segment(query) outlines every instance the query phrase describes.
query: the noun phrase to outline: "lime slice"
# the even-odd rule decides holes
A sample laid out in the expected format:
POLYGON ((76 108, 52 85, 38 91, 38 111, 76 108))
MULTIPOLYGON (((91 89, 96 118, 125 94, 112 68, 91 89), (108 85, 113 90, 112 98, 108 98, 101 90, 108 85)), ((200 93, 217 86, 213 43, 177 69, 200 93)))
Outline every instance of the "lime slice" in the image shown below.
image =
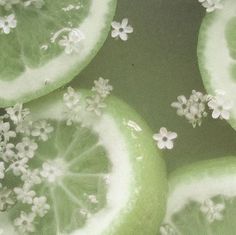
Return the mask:
POLYGON ((13 10, 17 23, 16 27, 12 29, 9 34, 0 33, 0 40, 1 55, 0 66, 0 107, 14 105, 17 102, 26 102, 46 94, 65 84, 74 78, 91 60, 96 54, 106 39, 114 13, 116 5, 116 0, 43 0, 44 4, 40 8, 34 7, 33 1, 24 1, 33 3, 29 6, 22 6, 21 3, 13 5, 13 9, 9 11, 5 11, 0 8, 0 16, 8 16, 13 10))
POLYGON ((221 159, 200 162, 183 168, 178 170, 171 175, 169 181, 169 194, 166 215, 160 230, 161 234, 182 235, 197 235, 201 234, 210 235, 214 234, 219 235, 231 235, 235 233, 236 227, 234 220, 236 213, 236 162, 236 158, 230 157, 221 159))
POLYGON ((227 98, 233 102, 234 106, 231 112, 231 118, 230 122, 235 129, 236 127, 236 97, 235 93, 236 89, 236 46, 235 42, 236 38, 236 28, 235 30, 236 22, 236 1, 232 0, 223 0, 222 2, 224 6, 222 10, 218 10, 213 13, 207 14, 204 19, 202 23, 199 36, 198 49, 198 58, 200 70, 204 84, 207 90, 210 94, 215 95, 217 90, 224 91, 227 98))
MULTIPOLYGON (((37 168, 43 164, 43 167, 52 167, 56 172, 55 177, 48 177, 44 172, 45 181, 34 189, 42 195, 46 195, 50 208, 45 217, 36 219, 35 230, 32 234, 39 235, 63 235, 121 235, 142 234, 156 235, 160 223, 164 216, 167 184, 166 180, 165 165, 153 142, 150 130, 140 117, 128 106, 118 99, 113 97, 108 98, 104 112, 100 117, 81 108, 81 122, 68 126, 64 117, 63 91, 36 100, 28 105, 34 121, 45 119, 55 128, 47 142, 40 142, 36 155, 31 166, 37 168)), ((0 220, 0 227, 9 235, 15 235, 13 227, 13 221, 25 207, 19 204, 12 208, 7 216, 3 213, 0 220)), ((82 107, 86 102, 88 93, 84 90, 80 96, 82 107)))

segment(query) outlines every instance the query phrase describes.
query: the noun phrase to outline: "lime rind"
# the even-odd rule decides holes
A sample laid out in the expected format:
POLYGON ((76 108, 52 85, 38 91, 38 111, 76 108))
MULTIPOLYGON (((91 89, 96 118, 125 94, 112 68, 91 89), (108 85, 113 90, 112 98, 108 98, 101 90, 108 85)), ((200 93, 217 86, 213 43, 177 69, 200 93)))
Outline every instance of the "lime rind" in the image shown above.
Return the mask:
MULTIPOLYGON (((233 102, 233 107, 235 107, 236 103, 236 98, 235 94, 236 86, 236 81, 235 74, 233 71, 236 65, 236 61, 232 55, 233 51, 230 40, 228 30, 230 21, 236 16, 235 8, 236 6, 236 2, 232 0, 224 0, 223 3, 224 6, 222 10, 218 10, 213 13, 207 14, 203 20, 199 33, 197 53, 198 57, 198 62, 200 71, 204 85, 209 94, 214 95, 220 90, 225 92, 226 97, 233 102)), ((236 108, 233 108, 230 114, 230 118, 229 122, 234 129, 236 129, 236 108)))
MULTIPOLYGON (((113 167, 110 176, 110 187, 107 192, 107 202, 106 206, 91 217, 83 228, 76 231, 70 235, 92 235, 96 230, 96 234, 111 235, 129 235, 134 233, 142 235, 146 233, 155 235, 158 231, 158 228, 164 215, 167 185, 166 178, 165 165, 163 160, 160 156, 151 137, 151 132, 142 119, 126 105, 118 99, 111 97, 106 100, 107 106, 102 116, 98 117, 86 112, 81 114, 81 120, 84 125, 92 129, 99 137, 99 142, 105 147, 113 167)), ((36 118, 56 119, 57 120, 64 117, 63 112, 63 104, 62 99, 63 91, 53 93, 49 96, 36 100, 29 104, 30 109, 36 118)), ((80 91, 84 100, 90 94, 85 91, 80 91)))
POLYGON ((165 217, 164 221, 170 223, 172 220, 172 216, 180 211, 191 201, 201 203, 210 198, 214 198, 215 196, 220 195, 231 198, 236 196, 236 157, 224 157, 226 158, 202 161, 179 169, 172 173, 169 178, 169 195, 167 203, 167 208, 165 217))
POLYGON ((28 69, 16 79, 9 81, 0 80, 1 91, 0 98, 0 106, 4 107, 12 105, 17 102, 21 102, 24 103, 49 93, 71 81, 84 68, 85 68, 96 54, 103 44, 107 36, 110 29, 110 24, 114 15, 116 7, 116 0, 92 0, 89 15, 82 23, 80 26, 81 31, 85 32, 86 38, 83 49, 79 55, 75 54, 68 55, 64 53, 37 69, 28 69))

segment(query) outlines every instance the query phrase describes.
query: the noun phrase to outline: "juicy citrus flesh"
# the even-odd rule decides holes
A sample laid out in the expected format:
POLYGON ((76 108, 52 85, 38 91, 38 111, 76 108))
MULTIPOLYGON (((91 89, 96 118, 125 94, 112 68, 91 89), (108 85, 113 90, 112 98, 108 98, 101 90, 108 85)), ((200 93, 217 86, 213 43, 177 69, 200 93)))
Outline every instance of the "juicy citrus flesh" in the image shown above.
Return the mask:
MULTIPOLYGON (((39 9, 33 7, 24 7, 21 5, 14 5, 14 11, 17 21, 17 27, 13 29, 9 34, 0 34, 0 46, 2 50, 2 55, 0 61, 0 85, 1 89, 0 102, 0 106, 8 106, 18 102, 25 102, 37 98, 50 92, 70 81, 91 61, 103 44, 108 34, 116 6, 116 0, 87 0, 89 1, 81 0, 51 0, 53 1, 45 0, 45 4, 39 9), (81 31, 84 36, 84 38, 79 45, 79 51, 69 54, 65 53, 65 47, 60 45, 60 41, 69 37, 69 32, 73 29, 77 29, 81 31), (70 9, 71 5, 74 8, 70 9)), ((11 13, 2 9, 2 14, 7 15, 11 13)))
POLYGON ((231 157, 220 159, 200 162, 178 170, 171 175, 169 181, 169 195, 166 215, 163 224, 163 228, 168 228, 173 231, 171 234, 191 235, 204 234, 208 235, 213 234, 233 235, 236 228, 234 221, 236 214, 235 206, 236 204, 236 199, 235 180, 236 176, 235 172, 236 168, 236 159, 231 157))
MULTIPOLYGON (((51 162, 63 171, 54 182, 45 182, 36 189, 38 193, 46 196, 50 205, 50 210, 46 216, 37 221, 35 234, 48 234, 91 235, 95 234, 114 235, 124 234, 129 235, 133 233, 142 235, 146 233, 155 235, 164 214, 166 195, 166 180, 165 165, 152 140, 151 133, 146 125, 132 109, 121 101, 113 97, 109 98, 105 112, 101 117, 81 112, 83 122, 67 126, 63 116, 64 112, 62 98, 64 92, 60 91, 33 102, 28 105, 35 119, 47 119, 55 129, 48 141, 40 145, 37 155, 33 161, 32 167, 38 168, 44 162, 51 162)), ((21 204, 14 207, 8 215, 9 221, 5 222, 5 226, 10 235, 14 235, 18 233, 11 233, 13 221, 19 211, 24 208, 21 204)), ((89 93, 82 91, 84 101, 89 93)))

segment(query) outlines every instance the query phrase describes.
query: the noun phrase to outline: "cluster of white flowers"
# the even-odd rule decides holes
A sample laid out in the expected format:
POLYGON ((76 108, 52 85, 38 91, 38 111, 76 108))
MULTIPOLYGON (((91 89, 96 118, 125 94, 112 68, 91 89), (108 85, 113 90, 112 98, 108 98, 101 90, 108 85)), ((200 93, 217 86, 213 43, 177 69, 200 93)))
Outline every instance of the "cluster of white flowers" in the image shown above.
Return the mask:
POLYGON ((111 25, 113 29, 111 33, 112 38, 116 38, 116 39, 120 38, 121 40, 126 41, 128 40, 128 34, 133 33, 133 31, 134 31, 132 26, 130 25, 128 25, 128 19, 126 18, 124 18, 121 23, 114 21, 111 23, 111 25))
POLYGON ((17 21, 16 16, 13 9, 15 5, 19 5, 20 4, 24 6, 24 7, 28 7, 33 6, 37 8, 41 8, 44 4, 44 0, 0 0, 0 7, 2 7, 6 12, 6 14, 5 15, 0 17, 0 28, 1 32, 5 34, 9 34, 12 30, 13 29, 17 27, 17 21), (10 14, 8 13, 11 12, 10 14))
POLYGON ((5 113, 0 118, 0 211, 4 212, 10 209, 16 204, 23 204, 28 205, 31 209, 29 213, 25 211, 21 211, 19 217, 15 219, 14 224, 19 231, 24 234, 34 231, 34 224, 35 218, 44 216, 48 211, 50 207, 47 203, 46 197, 42 196, 38 196, 34 186, 42 183, 42 173, 45 169, 31 169, 29 162, 35 157, 38 146, 37 141, 44 141, 48 140, 49 134, 53 131, 53 127, 44 120, 32 122, 29 109, 23 108, 22 104, 15 104, 17 105, 5 109, 5 113), (15 177, 18 179, 14 186, 5 185, 7 177, 15 177))
POLYGON ((177 97, 177 102, 173 102, 171 105, 172 107, 177 109, 177 113, 179 116, 183 116, 194 126, 192 127, 200 126, 202 122, 202 119, 207 116, 206 107, 208 105, 206 105, 210 98, 208 95, 205 95, 200 92, 193 90, 192 93, 188 99, 183 95, 177 97))
MULTIPOLYGON (((92 89, 93 94, 86 99, 86 108, 85 106, 86 111, 91 112, 92 112, 98 116, 102 114, 103 109, 106 107, 105 100, 110 94, 113 89, 113 87, 109 84, 109 80, 108 79, 104 79, 100 77, 98 80, 94 81, 94 85, 92 89)), ((81 115, 81 111, 83 108, 83 106, 81 102, 81 94, 70 87, 68 87, 67 91, 63 96, 63 100, 66 108, 65 113, 67 121, 67 125, 70 125, 75 122, 80 122, 81 115)))
POLYGON ((222 0, 198 0, 205 9, 206 7, 206 11, 208 12, 212 12, 218 9, 222 9, 223 7, 222 0))
POLYGON ((94 112, 97 116, 101 116, 103 109, 106 107, 105 100, 110 94, 113 89, 113 87, 109 84, 109 80, 108 79, 104 79, 100 77, 99 79, 94 81, 94 85, 92 89, 93 95, 87 98, 86 103, 87 101, 87 106, 86 110, 90 112, 94 112))
POLYGON ((216 95, 215 96, 209 95, 204 95, 203 93, 193 90, 192 93, 188 99, 183 95, 177 97, 177 102, 173 102, 171 105, 172 107, 177 109, 177 114, 184 117, 191 123, 193 127, 200 126, 202 123, 203 118, 207 116, 207 107, 212 110, 212 118, 217 119, 217 118, 224 119, 228 120, 230 117, 230 112, 233 106, 233 103, 227 98, 225 93, 222 91, 216 91, 216 95))
POLYGON ((169 150, 173 148, 174 146, 174 141, 177 137, 177 133, 168 131, 165 127, 162 127, 159 132, 153 135, 153 139, 157 142, 157 145, 159 149, 169 149, 169 150))
POLYGON ((222 212, 224 211, 225 207, 225 205, 220 203, 215 203, 210 199, 206 199, 202 204, 200 208, 201 212, 206 216, 206 218, 210 224, 216 220, 222 220, 223 218, 222 212))

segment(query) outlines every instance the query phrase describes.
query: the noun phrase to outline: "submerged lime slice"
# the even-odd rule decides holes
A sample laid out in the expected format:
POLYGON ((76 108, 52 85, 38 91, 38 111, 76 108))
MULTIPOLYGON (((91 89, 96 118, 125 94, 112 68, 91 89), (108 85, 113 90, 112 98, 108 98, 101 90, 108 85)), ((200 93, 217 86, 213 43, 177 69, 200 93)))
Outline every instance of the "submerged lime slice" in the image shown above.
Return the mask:
MULTIPOLYGON (((107 106, 103 114, 99 117, 92 113, 81 110, 81 122, 67 126, 64 117, 63 92, 58 92, 37 100, 28 105, 32 113, 34 120, 45 119, 55 128, 49 140, 40 144, 36 155, 31 166, 37 168, 43 164, 44 167, 50 167, 56 171, 55 177, 46 177, 46 181, 34 190, 47 197, 50 210, 44 217, 36 220, 35 231, 31 234, 40 235, 95 235, 129 235, 133 234, 140 235, 146 234, 156 235, 157 231, 164 214, 167 184, 166 180, 165 165, 153 142, 150 130, 141 118, 128 106, 117 98, 111 97, 105 102, 107 106)), ((15 235, 13 223, 21 210, 27 210, 20 204, 13 207, 8 215, 0 213, 0 227, 9 235, 15 235)), ((81 104, 84 105, 88 93, 83 91, 81 104)))
MULTIPOLYGON (((12 10, 7 11, 0 5, 0 16, 7 16, 12 15, 11 12, 14 12, 17 23, 16 27, 11 29, 10 33, 0 33, 0 40, 1 55, 0 64, 0 107, 7 106, 20 102, 25 102, 46 94, 65 84, 75 77, 91 60, 96 54, 106 39, 114 13, 116 5, 116 0, 44 0, 42 7, 38 8, 32 4, 26 7, 21 4, 13 4, 12 10)), ((29 3, 35 1, 24 1, 29 3)))
POLYGON ((204 19, 202 23, 199 36, 198 49, 198 58, 200 70, 204 84, 206 88, 209 93, 214 95, 217 90, 224 90, 226 97, 234 103, 234 107, 231 113, 231 120, 230 122, 235 129, 236 127, 236 97, 235 93, 236 89, 236 42, 235 44, 236 36, 236 1, 232 0, 223 0, 222 2, 224 6, 222 10, 218 10, 213 13, 207 14, 204 19))
POLYGON ((196 235, 201 234, 210 235, 214 234, 221 235, 230 235, 234 234, 236 230, 236 226, 234 221, 236 213, 236 188, 235 184, 236 180, 236 158, 231 157, 220 159, 200 162, 183 168, 178 170, 171 175, 169 181, 169 194, 166 215, 162 226, 160 230, 162 234, 166 234, 177 235, 181 234, 186 235, 196 235))

